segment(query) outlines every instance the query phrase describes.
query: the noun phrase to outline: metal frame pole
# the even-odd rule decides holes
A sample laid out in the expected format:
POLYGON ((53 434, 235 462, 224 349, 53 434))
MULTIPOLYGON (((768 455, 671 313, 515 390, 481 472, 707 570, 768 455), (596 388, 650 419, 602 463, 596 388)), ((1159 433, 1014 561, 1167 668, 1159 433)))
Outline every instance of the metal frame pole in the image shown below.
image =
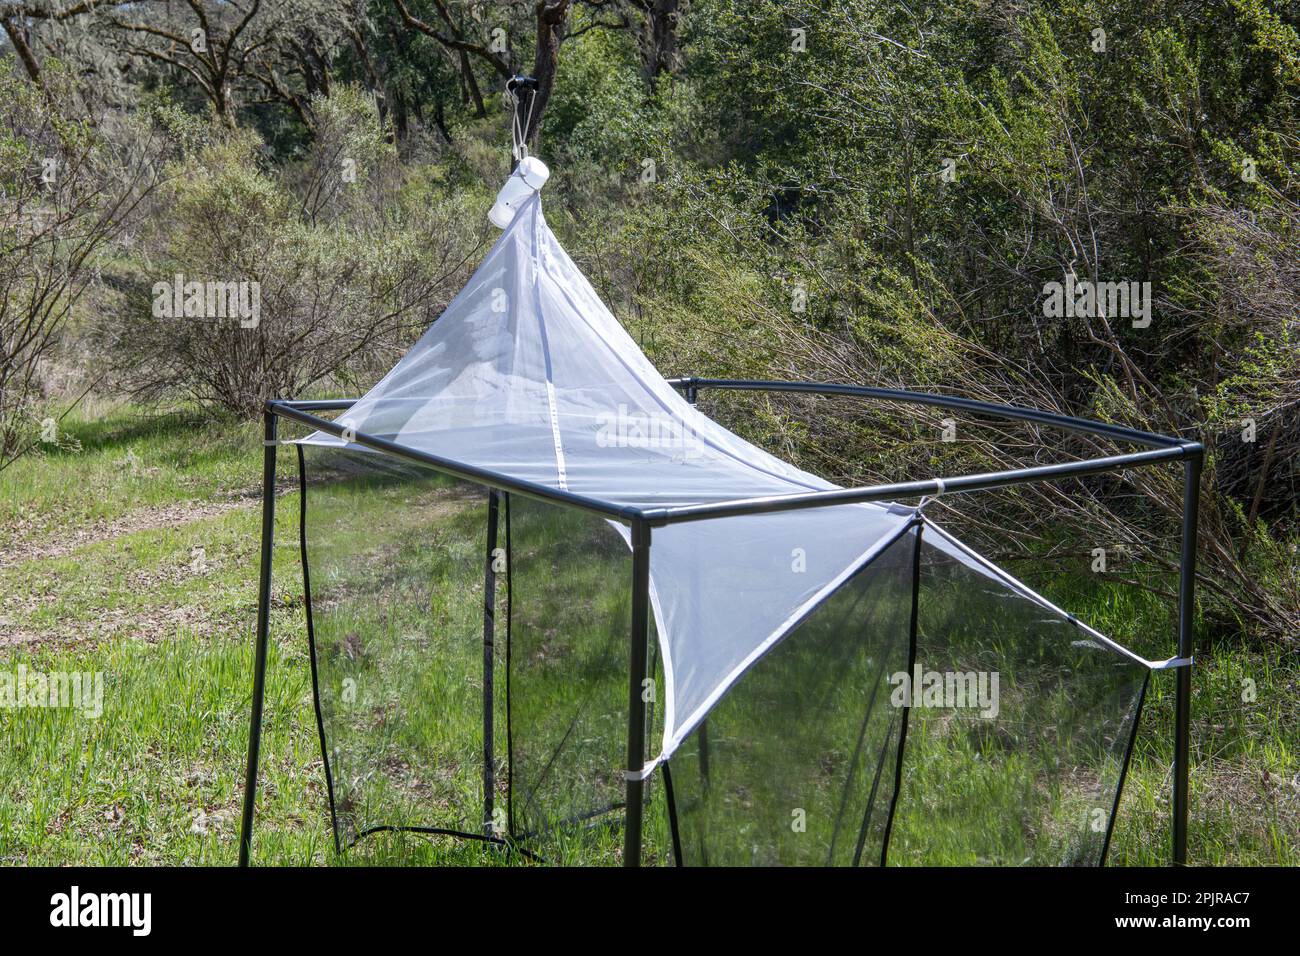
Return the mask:
MULTIPOLYGON (((903 768, 912 695, 908 694, 901 712, 892 792, 881 843, 880 867, 887 866, 888 853, 896 811, 899 802, 903 779, 903 768)), ((917 660, 917 644, 918 640, 922 542, 924 520, 915 522, 912 562, 911 601, 909 624, 907 674, 914 674, 917 660)), ((861 854, 861 842, 860 838, 857 854, 861 854)), ((859 859, 855 855, 855 866, 859 859)))
POLYGON ((640 866, 642 839, 644 780, 642 774, 645 758, 645 702, 643 697, 648 655, 649 579, 651 529, 647 521, 638 519, 632 523, 632 595, 629 664, 629 702, 626 773, 626 822, 624 838, 624 867, 640 866))
POLYGON ((1184 463, 1184 494, 1178 613, 1178 634, 1177 655, 1189 662, 1177 669, 1175 711, 1175 745, 1173 767, 1172 859, 1174 865, 1186 865, 1187 849, 1189 804, 1191 672, 1194 640, 1195 576, 1200 479, 1203 461, 1203 450, 1198 446, 1184 463))
POLYGON ((499 492, 494 489, 488 495, 486 556, 483 615, 483 781, 484 833, 489 836, 496 835, 493 821, 495 780, 494 751, 494 639, 496 594, 495 551, 497 546, 500 502, 499 492))
MULTIPOLYGON (((698 745, 700 774, 702 785, 707 788, 710 780, 710 746, 708 732, 707 716, 700 721, 696 733, 698 745)), ((698 393, 693 377, 683 380, 681 386, 684 390, 685 400, 693 407, 697 405, 698 393)))
POLYGON ((264 413, 264 450, 262 528, 256 643, 248 751, 239 853, 239 867, 249 866, 254 809, 256 794, 267 658, 275 510, 276 457, 278 445, 278 416, 267 409, 264 413))

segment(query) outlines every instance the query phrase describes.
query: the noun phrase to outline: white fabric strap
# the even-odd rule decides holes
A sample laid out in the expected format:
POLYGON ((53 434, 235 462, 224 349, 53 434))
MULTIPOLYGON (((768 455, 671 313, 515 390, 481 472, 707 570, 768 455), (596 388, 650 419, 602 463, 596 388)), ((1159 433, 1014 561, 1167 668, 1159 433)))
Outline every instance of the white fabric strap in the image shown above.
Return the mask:
POLYGON ((567 470, 559 422, 557 397, 553 382, 547 380, 546 387, 551 428, 556 459, 558 485, 560 489, 568 491, 567 478, 567 470))
POLYGON ((933 480, 937 487, 935 493, 924 495, 914 510, 918 513, 922 512, 929 503, 945 493, 946 487, 944 479, 935 477, 933 480))
POLYGON ((626 781, 643 781, 649 777, 657 767, 662 758, 657 756, 654 760, 643 766, 641 770, 637 771, 629 770, 625 771, 624 776, 626 781))
POLYGON ((521 127, 519 116, 519 94, 507 83, 507 96, 511 109, 512 155, 517 162, 521 161, 529 155, 526 140, 527 127, 531 125, 531 121, 536 104, 537 94, 536 90, 529 90, 530 98, 528 112, 521 127))
MULTIPOLYGON (((566 461, 559 418, 557 393, 550 369, 550 348, 545 326, 545 319, 538 299, 536 311, 541 346, 545 355, 545 387, 557 472, 557 483, 560 490, 568 491, 566 461)), ((546 248, 544 228, 539 211, 535 208, 533 212, 533 241, 530 258, 534 287, 544 265, 539 260, 539 253, 546 248)))

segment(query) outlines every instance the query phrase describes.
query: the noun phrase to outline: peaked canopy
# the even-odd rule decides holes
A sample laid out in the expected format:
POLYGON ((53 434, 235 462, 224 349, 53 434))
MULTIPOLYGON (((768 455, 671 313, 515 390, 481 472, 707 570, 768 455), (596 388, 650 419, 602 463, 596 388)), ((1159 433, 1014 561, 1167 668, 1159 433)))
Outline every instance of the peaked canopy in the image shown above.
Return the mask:
MULTIPOLYGON (((830 489, 834 486, 757 448, 698 412, 661 376, 598 297, 548 228, 536 194, 524 204, 462 291, 398 364, 339 420, 345 427, 511 477, 581 494, 620 506, 653 507, 830 489)), ((824 598, 904 531, 914 513, 911 509, 861 504, 673 524, 655 531, 651 553, 651 597, 667 682, 662 758, 669 756, 734 681, 824 598)), ((339 446, 342 439, 316 431, 304 443, 339 446)), ((945 550, 966 551, 946 536, 936 543, 945 550)))

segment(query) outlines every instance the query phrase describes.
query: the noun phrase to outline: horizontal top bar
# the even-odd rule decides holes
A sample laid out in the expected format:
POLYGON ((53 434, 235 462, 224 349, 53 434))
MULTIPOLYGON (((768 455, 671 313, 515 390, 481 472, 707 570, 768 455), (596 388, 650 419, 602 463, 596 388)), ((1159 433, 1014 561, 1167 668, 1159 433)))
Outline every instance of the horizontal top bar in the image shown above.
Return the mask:
MULTIPOLYGON (((1042 480, 1054 480, 1188 458, 1201 458, 1204 447, 1199 443, 1119 426, 1013 406, 1005 406, 959 397, 912 391, 835 384, 684 377, 667 380, 670 385, 683 390, 714 388, 722 390, 774 391, 858 397, 935 406, 1024 421, 1148 446, 1153 450, 1079 461, 949 478, 751 498, 676 507, 643 509, 618 505, 487 470, 411 448, 389 440, 358 432, 352 438, 358 444, 432 467, 459 478, 596 513, 621 522, 635 524, 643 520, 654 526, 718 518, 954 493, 965 493, 1042 480)), ((267 401, 266 410, 341 437, 344 427, 308 413, 312 411, 344 410, 356 404, 356 399, 267 401)))
POLYGON ((1065 430, 1118 439, 1156 448, 1199 446, 1199 443, 1125 427, 1015 406, 1000 405, 966 398, 906 390, 877 388, 829 383, 715 379, 685 377, 668 380, 669 384, 681 390, 712 388, 722 390, 771 391, 804 393, 872 398, 887 401, 920 404, 965 411, 1059 427, 1065 430))
POLYGON ((270 404, 302 411, 343 410, 350 408, 357 403, 358 399, 329 399, 325 400, 276 400, 270 404))
MULTIPOLYGON (((350 433, 350 442, 431 467, 457 478, 508 491, 577 508, 629 524, 642 516, 638 509, 613 504, 451 460, 402 445, 392 441, 356 431, 350 433)), ((265 407, 268 412, 294 420, 341 438, 345 430, 342 425, 313 415, 296 407, 297 403, 268 401, 265 407)))
POLYGON ((1042 480, 1052 480, 1123 469, 1165 461, 1180 460, 1190 455, 1189 449, 1180 445, 1088 460, 981 474, 883 485, 744 499, 726 502, 649 510, 643 513, 653 527, 683 522, 847 504, 865 503, 949 493, 965 493, 1042 480))

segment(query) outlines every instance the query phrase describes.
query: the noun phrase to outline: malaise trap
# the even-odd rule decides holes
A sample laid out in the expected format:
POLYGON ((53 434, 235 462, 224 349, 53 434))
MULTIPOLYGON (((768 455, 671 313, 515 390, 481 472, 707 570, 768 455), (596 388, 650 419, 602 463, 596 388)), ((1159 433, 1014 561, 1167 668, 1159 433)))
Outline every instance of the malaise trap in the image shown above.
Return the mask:
POLYGON ((355 401, 277 401, 266 404, 262 562, 251 736, 240 857, 249 861, 266 669, 277 447, 292 446, 300 470, 301 555, 314 699, 334 838, 341 851, 376 830, 403 830, 473 840, 473 852, 548 863, 881 865, 933 863, 1102 864, 1151 672, 1176 670, 1172 859, 1185 859, 1194 546, 1201 445, 1132 429, 950 396, 853 386, 662 377, 598 297, 548 228, 535 188, 513 204, 504 233, 444 313, 374 389, 355 401), (1162 464, 1181 465, 1185 484, 1176 645, 1169 660, 1148 660, 1091 628, 941 528, 925 510, 935 498, 1162 464), (826 394, 865 402, 910 403, 1013 419, 1135 446, 1122 454, 1007 471, 842 489, 745 441, 695 406, 698 394, 744 391, 826 394), (281 421, 311 429, 296 442, 279 441, 281 421))

